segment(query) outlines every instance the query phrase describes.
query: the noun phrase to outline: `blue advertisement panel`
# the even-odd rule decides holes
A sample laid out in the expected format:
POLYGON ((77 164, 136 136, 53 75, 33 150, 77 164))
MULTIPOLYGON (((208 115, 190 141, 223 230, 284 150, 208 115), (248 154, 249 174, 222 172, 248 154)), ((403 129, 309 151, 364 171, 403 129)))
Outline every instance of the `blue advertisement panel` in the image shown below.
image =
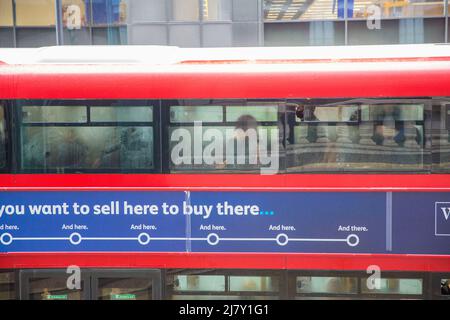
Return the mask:
POLYGON ((304 253, 397 253, 420 254, 450 254, 450 193, 432 193, 296 192, 99 192, 0 192, 0 252, 281 252, 304 253))

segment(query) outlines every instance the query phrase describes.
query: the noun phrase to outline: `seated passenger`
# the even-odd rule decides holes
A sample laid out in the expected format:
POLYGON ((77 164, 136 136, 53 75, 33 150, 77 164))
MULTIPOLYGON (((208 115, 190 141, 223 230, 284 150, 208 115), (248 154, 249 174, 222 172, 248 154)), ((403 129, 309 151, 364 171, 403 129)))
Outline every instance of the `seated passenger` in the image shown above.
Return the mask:
POLYGON ((120 135, 116 133, 116 137, 111 138, 113 142, 104 149, 100 158, 94 165, 104 168, 126 168, 133 169, 148 168, 152 166, 152 152, 151 139, 150 135, 146 136, 145 131, 139 128, 129 127, 129 128, 120 128, 120 135))

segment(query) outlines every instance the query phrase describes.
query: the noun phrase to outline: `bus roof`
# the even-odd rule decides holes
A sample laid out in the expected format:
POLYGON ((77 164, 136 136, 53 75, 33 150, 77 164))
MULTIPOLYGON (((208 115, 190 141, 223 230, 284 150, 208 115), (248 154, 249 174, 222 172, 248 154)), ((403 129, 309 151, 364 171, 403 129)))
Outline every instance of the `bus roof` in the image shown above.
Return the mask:
POLYGON ((409 45, 358 46, 286 47, 218 48, 182 48, 166 46, 59 46, 28 49, 0 49, 0 62, 7 64, 133 64, 166 65, 185 63, 210 63, 243 62, 308 60, 326 60, 405 59, 439 58, 450 57, 450 46, 446 44, 407 44, 409 45))

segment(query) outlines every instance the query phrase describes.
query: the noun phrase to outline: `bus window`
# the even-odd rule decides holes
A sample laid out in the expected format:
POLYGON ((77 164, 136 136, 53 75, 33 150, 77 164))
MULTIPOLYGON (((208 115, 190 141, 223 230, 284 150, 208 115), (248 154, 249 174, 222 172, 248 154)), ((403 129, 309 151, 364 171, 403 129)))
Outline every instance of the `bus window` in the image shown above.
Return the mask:
POLYGON ((0 105, 0 170, 6 167, 6 123, 5 118, 4 107, 0 105))
POLYGON ((0 271, 0 300, 12 300, 16 299, 15 286, 15 276, 14 272, 2 271, 0 271))
POLYGON ((52 172, 110 172, 121 171, 150 170, 154 168, 153 157, 154 144, 153 137, 153 110, 151 106, 35 106, 23 106, 20 113, 21 123, 21 167, 23 171, 52 172))
POLYGON ((325 104, 319 101, 290 101, 288 105, 287 115, 288 123, 287 129, 290 133, 287 146, 287 172, 363 171, 368 172, 401 171, 422 171, 427 169, 424 160, 425 155, 424 116, 424 104, 402 104, 398 103, 382 104, 375 104, 366 103, 349 105, 338 102, 325 104))
POLYGON ((169 270, 166 280, 168 298, 175 300, 204 300, 208 299, 227 300, 279 299, 279 276, 267 275, 256 275, 252 272, 245 272, 245 275, 241 273, 216 270, 209 270, 175 271, 173 272, 169 270))
POLYGON ((328 294, 357 294, 357 278, 347 277, 330 277, 312 276, 310 277, 306 276, 296 277, 296 294, 309 294, 313 293, 328 294))
POLYGON ((422 295, 423 291, 423 286, 422 279, 410 279, 388 278, 381 278, 379 282, 379 286, 374 288, 369 288, 367 278, 363 278, 361 281, 361 292, 364 294, 390 294, 413 295, 422 295))
POLYGON ((237 105, 229 102, 205 102, 181 101, 176 105, 170 106, 169 142, 170 146, 170 172, 196 171, 201 172, 213 171, 217 173, 224 172, 233 172, 278 173, 280 162, 279 157, 280 135, 278 116, 278 103, 270 103, 250 104, 250 102, 237 105))

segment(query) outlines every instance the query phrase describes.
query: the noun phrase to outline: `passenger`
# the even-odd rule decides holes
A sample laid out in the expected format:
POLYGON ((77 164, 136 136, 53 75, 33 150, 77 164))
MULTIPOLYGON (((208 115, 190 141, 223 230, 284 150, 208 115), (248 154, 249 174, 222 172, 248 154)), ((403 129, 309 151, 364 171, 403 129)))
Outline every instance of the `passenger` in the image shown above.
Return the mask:
MULTIPOLYGON (((233 143, 234 145, 233 150, 234 164, 229 164, 225 162, 227 167, 240 168, 247 167, 256 167, 260 164, 259 159, 260 148, 265 147, 260 145, 259 141, 258 130, 258 122, 253 116, 249 115, 243 115, 238 118, 235 127, 234 132, 233 143), (243 144, 245 147, 245 154, 240 154, 238 147, 239 144, 243 144), (250 141, 251 138, 256 139, 256 141, 250 141)), ((226 143, 229 144, 230 140, 226 143)), ((226 152, 230 152, 227 149, 226 152)))
POLYGON ((448 279, 444 281, 441 287, 441 294, 444 295, 450 295, 450 279, 448 279))

